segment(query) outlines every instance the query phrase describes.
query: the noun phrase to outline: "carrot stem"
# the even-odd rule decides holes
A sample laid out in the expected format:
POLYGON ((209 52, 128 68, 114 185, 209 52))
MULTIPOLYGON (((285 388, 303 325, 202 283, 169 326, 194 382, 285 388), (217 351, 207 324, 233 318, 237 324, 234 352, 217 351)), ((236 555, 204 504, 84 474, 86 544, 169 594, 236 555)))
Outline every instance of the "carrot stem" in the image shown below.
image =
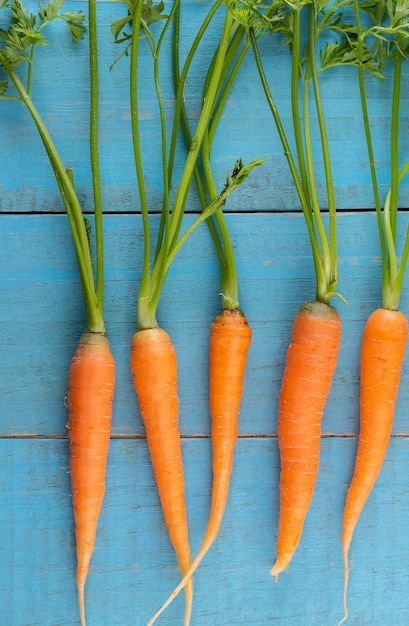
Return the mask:
POLYGON ((65 190, 68 202, 64 202, 66 208, 70 215, 70 224, 72 228, 72 234, 77 256, 79 270, 84 287, 85 301, 88 321, 87 330, 94 332, 104 332, 104 323, 102 314, 99 308, 95 292, 90 251, 81 207, 70 179, 46 127, 43 122, 35 106, 19 78, 12 68, 2 61, 7 72, 32 118, 40 135, 56 177, 57 183, 62 185, 61 189, 65 190))
POLYGON ((370 125, 364 73, 364 37, 360 17, 358 0, 353 0, 354 8, 355 23, 357 28, 357 39, 358 61, 357 67, 358 75, 358 81, 363 120, 371 177, 377 221, 382 260, 382 283, 384 287, 387 280, 386 264, 386 249, 382 223, 382 210, 376 168, 371 129, 370 125))
MULTIPOLYGON (((315 272, 317 277, 317 286, 322 283, 324 275, 323 262, 317 240, 314 223, 311 210, 311 203, 309 189, 306 183, 303 147, 299 123, 298 105, 298 85, 299 65, 293 60, 292 69, 291 92, 291 96, 293 111, 294 138, 296 142, 298 160, 301 164, 299 173, 276 105, 268 84, 254 31, 251 27, 249 32, 258 71, 269 108, 272 114, 289 167, 290 172, 298 195, 309 235, 315 272), (297 87, 295 86, 294 75, 297 76, 297 87), (292 103, 296 98, 297 102, 292 103), (296 113, 298 117, 294 119, 296 113)), ((297 16, 298 12, 296 10, 295 15, 295 21, 297 24, 297 16)), ((293 51, 293 57, 296 52, 297 47, 293 51)))
POLYGON ((102 215, 102 197, 100 173, 99 158, 99 89, 98 56, 97 15, 96 0, 88 0, 89 44, 89 65, 90 87, 90 151, 91 171, 93 190, 95 227, 96 257, 96 297, 101 315, 103 317, 104 309, 104 249, 102 215))
MULTIPOLYGON (((325 119, 318 77, 316 58, 316 9, 313 5, 309 7, 310 14, 309 19, 309 29, 308 60, 311 70, 311 76, 314 89, 314 99, 316 108, 321 139, 320 143, 323 155, 329 215, 329 254, 327 251, 327 243, 325 240, 325 247, 323 252, 324 266, 329 265, 325 288, 328 292, 333 292, 336 287, 338 278, 337 259, 336 226, 336 206, 334 192, 331 163, 325 119)), ((318 293, 318 301, 326 301, 326 293, 318 293)))
POLYGON ((148 205, 145 187, 143 163, 142 159, 139 124, 139 92, 138 81, 140 29, 143 6, 143 2, 137 2, 132 22, 132 36, 130 52, 129 82, 130 94, 130 108, 134 162, 137 180, 143 227, 143 239, 144 243, 142 273, 139 291, 138 322, 138 328, 148 328, 157 326, 156 317, 141 303, 148 302, 150 283, 150 227, 148 205))

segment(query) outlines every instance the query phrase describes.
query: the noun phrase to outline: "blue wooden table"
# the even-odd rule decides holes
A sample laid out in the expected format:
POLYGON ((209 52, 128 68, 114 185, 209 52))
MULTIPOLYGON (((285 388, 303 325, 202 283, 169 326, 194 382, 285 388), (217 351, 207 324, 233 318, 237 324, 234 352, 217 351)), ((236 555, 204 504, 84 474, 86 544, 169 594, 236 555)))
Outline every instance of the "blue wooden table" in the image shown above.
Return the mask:
MULTIPOLYGON (((354 69, 346 69, 322 80, 339 215, 339 289, 350 305, 335 301, 344 322, 340 358, 323 421, 322 452, 319 477, 299 548, 292 562, 276 584, 268 573, 274 559, 278 514, 279 458, 276 431, 278 394, 292 322, 299 305, 316 293, 307 231, 251 55, 247 58, 230 97, 215 141, 213 162, 220 185, 238 157, 244 160, 267 156, 267 160, 227 202, 226 213, 237 255, 241 305, 253 329, 230 497, 219 537, 196 574, 192 626, 264 625, 334 626, 342 616, 341 518, 357 444, 360 338, 367 315, 380 304, 380 256, 375 215, 354 69)), ((86 322, 70 230, 45 153, 32 122, 20 103, 0 102, 0 342, 0 626, 66 626, 79 624, 75 583, 75 552, 68 461, 66 393, 68 364, 86 322)), ((108 28, 123 12, 123 5, 102 1, 98 5, 100 33, 101 103, 101 161, 106 227, 106 317, 108 334, 118 369, 106 492, 86 593, 88 626, 143 626, 179 581, 179 571, 163 522, 129 369, 130 340, 136 328, 136 300, 141 268, 142 234, 131 149, 127 60, 108 70, 117 53, 108 28)), ((218 264, 209 234, 204 226, 186 244, 172 266, 158 313, 160 323, 171 335, 179 357, 180 415, 192 553, 199 548, 208 516, 211 478, 207 377, 209 326, 220 309, 218 264)), ((409 624, 409 430, 408 426, 409 368, 404 365, 392 440, 382 473, 361 517, 350 553, 349 622, 358 626, 403 626, 409 624)), ((72 166, 84 208, 92 209, 88 147, 87 42, 74 46, 58 27, 50 30, 49 47, 38 51, 33 96, 67 165, 72 166)), ((146 184, 153 213, 160 210, 161 184, 157 110, 148 78, 139 113, 146 147, 146 184)), ((389 83, 369 82, 370 114, 377 122, 375 148, 383 198, 389 186, 389 83)), ((261 45, 272 60, 268 70, 285 125, 290 123, 289 93, 284 87, 289 70, 288 50, 268 38, 261 45)), ((184 39, 187 46, 210 3, 184 1, 184 39)), ((203 50, 186 96, 191 116, 198 110, 207 49, 203 50)), ((183 623, 183 593, 157 622, 175 626, 183 623)), ((172 96, 170 60, 163 63, 164 99, 171 112, 172 96)), ((403 93, 403 129, 409 125, 409 94, 403 93)), ((401 142, 401 161, 409 156, 409 136, 406 131, 401 142)), ((409 186, 402 184, 400 205, 409 207, 409 186)), ((403 287, 401 310, 409 312, 409 288, 403 287)), ((191 224, 196 207, 194 193, 184 223, 191 224)), ((402 239, 409 215, 402 211, 402 239)), ((88 9, 80 0, 67 7, 88 9)), ((319 183, 324 181, 318 164, 319 183)))

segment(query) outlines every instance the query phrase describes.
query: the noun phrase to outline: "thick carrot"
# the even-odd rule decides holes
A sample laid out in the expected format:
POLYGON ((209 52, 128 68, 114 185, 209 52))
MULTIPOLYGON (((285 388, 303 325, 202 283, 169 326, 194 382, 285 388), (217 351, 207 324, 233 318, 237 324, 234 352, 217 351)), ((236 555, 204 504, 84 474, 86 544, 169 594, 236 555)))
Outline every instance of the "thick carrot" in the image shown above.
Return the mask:
POLYGON ((68 428, 70 447, 70 469, 77 555, 77 586, 81 625, 85 626, 84 590, 94 546, 97 526, 105 490, 105 480, 110 434, 115 378, 115 366, 108 342, 102 334, 86 332, 81 338, 71 362, 69 371, 68 404, 68 428))
POLYGON ((238 435, 238 419, 243 387, 244 376, 252 332, 244 314, 239 310, 223 310, 211 327, 209 363, 210 368, 209 387, 210 410, 212 422, 212 458, 213 480, 210 513, 202 545, 192 564, 180 582, 163 605, 147 624, 151 626, 179 593, 190 581, 193 574, 217 537, 222 522, 227 500, 233 463, 234 450, 238 435))
POLYGON ((343 515, 342 548, 344 564, 344 608, 345 614, 340 624, 346 620, 348 613, 346 599, 349 573, 348 554, 354 531, 366 501, 379 475, 386 453, 390 439, 403 360, 408 337, 408 322, 403 312, 380 308, 373 312, 368 319, 364 330, 361 349, 360 418, 360 429, 357 454, 353 476, 347 495, 343 515))
MULTIPOLYGON (((177 384, 177 363, 175 350, 168 333, 158 327, 136 331, 132 340, 131 367, 135 389, 146 432, 146 437, 165 522, 170 539, 173 546, 183 575, 189 570, 191 563, 184 489, 184 478, 182 454, 178 421, 179 407, 177 384)), ((186 604, 185 615, 185 625, 189 624, 192 607, 193 585, 191 580, 185 591, 186 604)))
POLYGON ((331 306, 318 302, 308 302, 301 307, 295 319, 292 331, 292 339, 288 350, 279 401, 278 434, 281 468, 279 490, 280 507, 276 561, 270 573, 276 577, 288 566, 294 554, 300 539, 305 518, 311 502, 318 472, 320 450, 321 422, 333 375, 335 370, 340 346, 341 322, 336 309, 331 306))

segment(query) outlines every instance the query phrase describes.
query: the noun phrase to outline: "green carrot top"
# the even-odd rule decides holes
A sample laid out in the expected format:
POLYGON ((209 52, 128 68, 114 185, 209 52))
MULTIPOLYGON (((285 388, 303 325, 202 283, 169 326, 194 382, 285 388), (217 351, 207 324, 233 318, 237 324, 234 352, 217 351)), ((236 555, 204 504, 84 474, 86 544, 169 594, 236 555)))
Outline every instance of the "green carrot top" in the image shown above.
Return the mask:
POLYGON ((409 251, 409 227, 406 234, 402 253, 399 264, 397 250, 397 231, 399 186, 409 169, 409 160, 401 166, 399 160, 400 111, 402 76, 402 65, 409 55, 409 4, 408 0, 369 2, 352 0, 356 29, 356 39, 350 41, 351 45, 357 52, 359 61, 358 68, 358 77, 365 135, 367 146, 382 258, 382 306, 387 309, 398 310, 409 251), (370 118, 366 91, 365 70, 380 80, 385 80, 385 69, 390 63, 393 71, 390 116, 390 189, 386 196, 382 207, 380 189, 378 184, 370 118))
POLYGON ((86 30, 82 11, 63 11, 63 0, 51 0, 45 5, 39 4, 38 13, 29 13, 20 0, 0 0, 0 10, 8 11, 8 27, 0 28, 0 66, 5 72, 7 79, 0 81, 0 100, 19 100, 24 104, 33 119, 41 138, 54 173, 60 194, 69 219, 77 257, 87 315, 87 330, 101 333, 105 332, 103 309, 103 267, 102 210, 98 155, 98 76, 96 30, 96 0, 89 0, 90 83, 91 102, 90 115, 90 144, 94 199, 95 228, 96 232, 96 277, 95 279, 91 253, 89 223, 85 218, 74 185, 73 170, 64 166, 63 161, 32 98, 33 71, 36 47, 48 45, 43 31, 53 22, 57 20, 62 21, 68 28, 73 43, 77 43, 84 38, 86 30), (22 67, 26 70, 23 76, 22 67))
POLYGON ((157 326, 156 312, 160 297, 171 263, 182 246, 198 225, 220 211, 230 193, 242 183, 254 167, 261 164, 263 160, 256 160, 247 165, 235 165, 220 193, 212 193, 200 214, 189 228, 181 234, 182 225, 187 199, 202 145, 206 136, 214 110, 229 48, 230 39, 237 25, 231 12, 227 10, 222 1, 218 0, 210 9, 192 44, 177 82, 173 117, 169 143, 165 112, 161 88, 160 71, 161 50, 168 30, 179 10, 179 0, 175 0, 168 16, 162 14, 163 4, 126 2, 128 15, 112 25, 114 40, 118 43, 126 42, 126 46, 119 58, 125 55, 130 57, 130 105, 135 166, 142 217, 144 240, 144 260, 138 302, 138 328, 143 329, 157 326), (145 186, 139 123, 139 77, 144 71, 139 61, 140 47, 143 38, 148 45, 153 59, 153 76, 159 111, 163 181, 163 200, 160 226, 154 253, 151 255, 151 241, 149 207, 145 186), (192 135, 179 180, 173 182, 173 169, 177 140, 183 113, 184 88, 189 68, 198 46, 215 13, 220 9, 225 11, 222 31, 216 53, 212 61, 212 72, 213 80, 209 83, 196 126, 192 135), (157 22, 162 18, 163 22, 162 28, 156 39, 150 24, 157 22), (172 187, 175 191, 171 198, 172 187))
POLYGON ((348 5, 349 0, 332 3, 327 0, 280 0, 274 4, 274 20, 263 20, 265 28, 280 35, 284 43, 289 45, 292 61, 289 82, 295 155, 292 150, 264 70, 264 63, 258 47, 254 24, 260 17, 260 8, 257 3, 253 4, 254 12, 249 27, 249 33, 261 82, 281 141, 305 219, 309 235, 316 277, 316 300, 328 304, 333 296, 338 296, 345 302, 344 298, 336 291, 338 280, 337 240, 336 231, 336 203, 324 104, 322 100, 319 76, 322 71, 340 66, 357 65, 357 54, 348 46, 352 28, 344 19, 342 10, 348 5), (328 214, 328 226, 326 229, 318 188, 315 168, 316 162, 311 131, 312 110, 310 106, 312 100, 320 135, 320 143, 323 161, 326 193, 326 210, 328 214))

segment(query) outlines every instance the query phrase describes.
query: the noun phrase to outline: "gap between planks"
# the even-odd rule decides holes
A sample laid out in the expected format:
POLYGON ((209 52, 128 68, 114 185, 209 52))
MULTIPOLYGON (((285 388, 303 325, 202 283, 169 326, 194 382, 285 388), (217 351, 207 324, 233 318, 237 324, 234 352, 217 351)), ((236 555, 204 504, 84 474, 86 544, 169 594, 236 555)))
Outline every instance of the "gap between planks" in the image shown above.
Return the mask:
MULTIPOLYGON (((68 439, 68 435, 62 434, 46 434, 24 433, 0 434, 0 440, 5 439, 28 439, 61 440, 68 439)), ((111 434, 110 440, 116 440, 131 439, 140 440, 144 440, 147 438, 142 434, 132 433, 116 434, 111 434)), ((238 439, 277 439, 277 434, 259 434, 244 433, 239 434, 238 439)), ((326 432, 321 435, 321 439, 332 438, 341 438, 345 439, 350 438, 356 438, 359 433, 328 433, 326 432)), ((212 437, 208 434, 199 434, 181 434, 181 439, 209 439, 212 437)), ((400 432, 391 434, 391 438, 409 438, 409 432, 400 432)))

